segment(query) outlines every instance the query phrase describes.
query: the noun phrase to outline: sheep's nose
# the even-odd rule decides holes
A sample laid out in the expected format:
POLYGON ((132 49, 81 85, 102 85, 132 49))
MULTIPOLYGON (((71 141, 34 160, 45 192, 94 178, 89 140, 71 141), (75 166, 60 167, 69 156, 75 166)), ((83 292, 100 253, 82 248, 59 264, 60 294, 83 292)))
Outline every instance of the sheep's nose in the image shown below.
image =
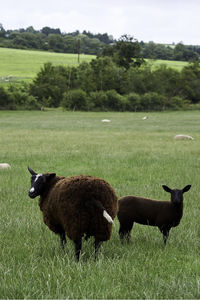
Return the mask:
POLYGON ((28 194, 30 198, 33 198, 37 196, 35 196, 35 192, 34 188, 32 188, 30 189, 28 194))

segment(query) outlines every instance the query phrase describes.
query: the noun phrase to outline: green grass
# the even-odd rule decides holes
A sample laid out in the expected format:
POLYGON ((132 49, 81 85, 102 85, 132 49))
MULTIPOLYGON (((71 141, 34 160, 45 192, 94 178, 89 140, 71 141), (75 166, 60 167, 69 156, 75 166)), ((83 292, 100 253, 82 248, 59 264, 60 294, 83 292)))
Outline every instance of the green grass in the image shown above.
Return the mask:
POLYGON ((200 127, 198 111, 178 112, 148 113, 148 120, 142 120, 144 113, 90 113, 53 111, 35 112, 16 112, 0 111, 0 162, 7 162, 12 166, 11 170, 0 170, 0 275, 0 298, 13 299, 87 299, 128 299, 132 298, 155 299, 200 299, 200 260, 199 193, 200 141, 199 137, 200 127), (74 257, 74 245, 69 239, 64 252, 60 249, 59 238, 45 226, 36 200, 31 200, 27 194, 30 187, 30 175, 27 170, 27 165, 39 172, 51 171, 66 176, 81 174, 89 174, 104 178, 113 186, 119 196, 130 194, 140 195, 169 201, 169 194, 163 191, 161 185, 165 184, 173 188, 182 188, 188 184, 192 184, 191 190, 185 194, 184 205, 184 214, 179 226, 172 229, 165 250, 163 246, 162 236, 157 228, 135 224, 132 231, 132 237, 130 245, 121 246, 118 235, 119 224, 116 218, 111 240, 102 244, 98 260, 94 262, 93 240, 83 241, 83 250, 80 263, 76 263, 74 257), (174 141, 173 136, 181 133, 193 135, 194 141, 174 141), (100 121, 105 118, 112 121, 106 124, 100 121))
MULTIPOLYGON (((57 65, 78 65, 78 58, 76 54, 70 54, 56 53, 44 51, 37 51, 14 49, 0 48, 0 82, 6 83, 9 82, 15 82, 21 80, 27 81, 33 79, 39 71, 45 62, 50 62, 57 65)), ((90 55, 85 55, 81 54, 80 57, 80 62, 84 61, 88 62, 96 56, 90 55)))
POLYGON ((161 65, 165 65, 169 68, 172 68, 178 70, 176 71, 181 71, 183 68, 184 67, 188 65, 188 62, 184 61, 178 61, 162 60, 146 60, 151 64, 152 64, 153 67, 159 67, 161 65))

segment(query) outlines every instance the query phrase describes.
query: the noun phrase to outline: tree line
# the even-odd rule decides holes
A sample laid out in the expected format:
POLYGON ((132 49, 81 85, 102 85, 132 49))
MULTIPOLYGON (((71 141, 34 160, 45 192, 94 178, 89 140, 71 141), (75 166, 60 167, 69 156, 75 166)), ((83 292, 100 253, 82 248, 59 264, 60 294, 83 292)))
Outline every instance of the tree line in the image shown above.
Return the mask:
MULTIPOLYGON (((67 53, 79 53, 101 55, 106 52, 112 51, 113 44, 117 43, 113 36, 106 33, 102 34, 94 34, 85 30, 82 33, 77 30, 76 32, 66 33, 61 32, 59 28, 54 29, 47 26, 42 28, 41 30, 35 30, 32 25, 24 29, 24 28, 13 30, 5 30, 2 24, 0 24, 0 47, 24 49, 31 49, 67 53)), ((181 42, 176 45, 171 45, 157 44, 153 42, 145 43, 141 41, 137 43, 140 47, 141 56, 144 58, 158 59, 188 61, 193 60, 198 60, 200 55, 200 46, 185 45, 181 42)))
POLYGON ((184 67, 181 72, 163 65, 157 68, 152 68, 149 64, 144 62, 139 66, 135 66, 133 62, 126 68, 117 64, 110 56, 106 56, 95 59, 88 63, 84 62, 77 67, 55 66, 50 63, 45 63, 31 84, 10 85, 6 88, 0 86, 0 109, 40 109, 44 107, 62 107, 67 110, 98 111, 157 111, 181 109, 187 109, 192 106, 199 107, 200 99, 200 62, 195 62, 191 63, 184 67))
POLYGON ((44 27, 40 30, 36 30, 31 26, 25 29, 21 28, 16 30, 5 30, 2 24, 0 24, 0 47, 12 48, 23 49, 32 49, 48 51, 56 52, 61 53, 77 53, 92 54, 96 55, 99 54, 104 46, 113 43, 114 41, 113 37, 108 35, 107 33, 101 34, 93 34, 90 32, 84 30, 81 34, 78 30, 74 32, 70 33, 61 33, 59 28, 56 29, 48 27, 44 27))

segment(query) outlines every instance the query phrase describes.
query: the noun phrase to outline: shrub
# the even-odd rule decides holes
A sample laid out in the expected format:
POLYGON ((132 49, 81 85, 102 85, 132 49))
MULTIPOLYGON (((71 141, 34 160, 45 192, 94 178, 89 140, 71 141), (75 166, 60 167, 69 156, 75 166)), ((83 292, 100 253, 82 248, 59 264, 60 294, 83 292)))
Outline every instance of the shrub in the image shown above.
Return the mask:
POLYGON ((160 94, 153 92, 148 92, 141 96, 142 111, 143 110, 159 110, 159 111, 164 109, 165 108, 165 104, 167 100, 168 99, 164 96, 160 94))
POLYGON ((23 85, 10 85, 8 88, 8 93, 12 103, 15 103, 15 109, 29 109, 27 110, 36 109, 40 109, 41 107, 40 103, 37 101, 35 97, 29 94, 29 89, 27 85, 25 84, 21 84, 23 85))
POLYGON ((90 110, 99 111, 106 111, 108 106, 108 97, 106 93, 107 92, 101 91, 97 91, 95 92, 91 92, 89 95, 89 108, 90 110))
POLYGON ((183 109, 188 107, 190 102, 188 100, 184 100, 178 96, 173 96, 175 97, 172 97, 166 101, 166 108, 169 109, 177 110, 178 109, 183 109))
POLYGON ((141 97, 139 94, 135 93, 131 93, 126 96, 127 100, 127 110, 132 111, 136 111, 134 112, 142 110, 141 97))
POLYGON ((10 109, 11 110, 16 108, 15 104, 14 99, 10 97, 10 95, 8 91, 2 87, 0 87, 0 110, 6 109, 10 109))
POLYGON ((127 103, 126 98, 126 97, 121 95, 114 90, 108 90, 110 91, 106 91, 107 98, 108 98, 107 102, 107 106, 108 110, 118 111, 122 111, 126 110, 127 103))
POLYGON ((88 109, 87 96, 87 95, 84 91, 80 89, 75 89, 77 90, 71 90, 63 94, 63 98, 62 101, 61 106, 68 110, 84 110, 84 111, 88 109))

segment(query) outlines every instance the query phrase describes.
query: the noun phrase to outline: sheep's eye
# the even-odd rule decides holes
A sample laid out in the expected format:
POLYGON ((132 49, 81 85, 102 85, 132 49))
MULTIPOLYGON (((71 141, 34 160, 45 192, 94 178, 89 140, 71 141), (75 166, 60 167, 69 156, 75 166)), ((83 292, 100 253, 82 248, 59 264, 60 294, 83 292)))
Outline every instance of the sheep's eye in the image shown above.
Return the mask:
POLYGON ((31 182, 32 184, 35 180, 35 176, 32 176, 31 178, 31 182))

